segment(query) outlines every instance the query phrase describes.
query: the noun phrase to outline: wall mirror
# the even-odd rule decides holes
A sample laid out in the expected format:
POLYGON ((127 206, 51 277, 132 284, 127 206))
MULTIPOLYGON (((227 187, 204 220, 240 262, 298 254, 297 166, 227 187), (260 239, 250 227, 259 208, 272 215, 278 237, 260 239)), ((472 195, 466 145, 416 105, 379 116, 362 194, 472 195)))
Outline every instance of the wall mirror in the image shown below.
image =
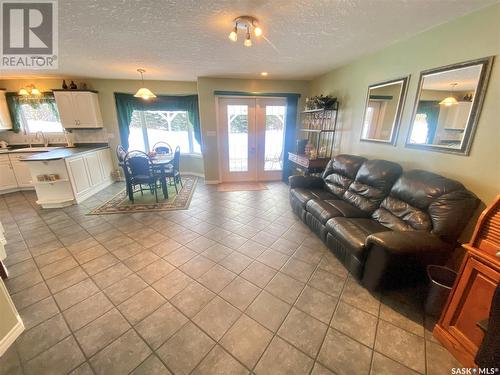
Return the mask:
POLYGON ((406 142, 407 147, 419 148, 437 151, 468 155, 472 142, 473 136, 486 90, 493 58, 489 57, 421 72, 415 106, 410 128, 406 142))
POLYGON ((396 140, 403 106, 409 77, 406 77, 398 79, 384 82, 369 86, 368 91, 361 135, 361 140, 394 144, 396 140))

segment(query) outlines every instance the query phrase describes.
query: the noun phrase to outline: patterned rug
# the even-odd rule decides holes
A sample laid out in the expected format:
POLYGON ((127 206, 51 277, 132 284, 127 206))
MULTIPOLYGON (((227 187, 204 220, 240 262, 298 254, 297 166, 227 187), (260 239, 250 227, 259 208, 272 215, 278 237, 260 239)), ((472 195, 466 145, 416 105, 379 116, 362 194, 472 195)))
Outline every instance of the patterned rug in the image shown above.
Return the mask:
POLYGON ((92 210, 87 215, 91 215, 148 212, 160 211, 179 210, 188 209, 197 183, 197 177, 193 176, 182 176, 183 189, 178 183, 179 194, 177 194, 173 185, 168 184, 168 199, 163 199, 163 194, 160 187, 158 190, 158 203, 156 203, 154 194, 147 190, 141 195, 140 191, 134 193, 134 203, 129 200, 125 189, 103 204, 92 210))
POLYGON ((263 183, 257 182, 238 182, 234 183, 222 183, 217 185, 217 191, 222 192, 248 191, 267 190, 267 186, 263 183))

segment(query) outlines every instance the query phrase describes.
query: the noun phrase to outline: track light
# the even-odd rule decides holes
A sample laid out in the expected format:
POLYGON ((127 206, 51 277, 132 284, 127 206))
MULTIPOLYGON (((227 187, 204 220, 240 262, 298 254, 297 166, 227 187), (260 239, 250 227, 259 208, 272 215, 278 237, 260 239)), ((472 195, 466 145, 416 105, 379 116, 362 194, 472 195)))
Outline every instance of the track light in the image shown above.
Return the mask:
POLYGON ((233 42, 236 42, 238 38, 237 35, 237 24, 235 24, 234 28, 229 35, 229 39, 233 42))
POLYGON ((249 16, 241 16, 233 19, 234 25, 233 30, 229 33, 228 37, 232 42, 236 42, 238 39, 238 30, 245 31, 245 39, 243 43, 245 47, 251 47, 253 44, 251 38, 251 31, 253 31, 254 36, 258 37, 262 36, 263 32, 262 28, 259 25, 258 21, 255 17, 249 16))
POLYGON ((247 26, 246 40, 245 38, 244 45, 246 47, 250 47, 252 46, 252 42, 251 40, 249 28, 247 26))

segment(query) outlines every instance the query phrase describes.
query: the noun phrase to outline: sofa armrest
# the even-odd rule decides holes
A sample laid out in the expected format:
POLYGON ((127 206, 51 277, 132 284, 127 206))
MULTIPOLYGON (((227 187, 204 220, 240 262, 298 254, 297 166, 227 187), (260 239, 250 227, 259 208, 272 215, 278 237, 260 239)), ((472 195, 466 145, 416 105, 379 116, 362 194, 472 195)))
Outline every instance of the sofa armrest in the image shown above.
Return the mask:
POLYGON ((419 231, 406 231, 402 232, 392 231, 374 233, 366 238, 366 243, 367 247, 376 246, 384 248, 391 252, 401 254, 432 252, 447 252, 452 251, 454 247, 452 244, 445 242, 432 233, 419 231))
POLYGON ((311 176, 290 176, 289 179, 289 187, 292 188, 321 188, 324 186, 324 182, 322 178, 321 177, 311 176))

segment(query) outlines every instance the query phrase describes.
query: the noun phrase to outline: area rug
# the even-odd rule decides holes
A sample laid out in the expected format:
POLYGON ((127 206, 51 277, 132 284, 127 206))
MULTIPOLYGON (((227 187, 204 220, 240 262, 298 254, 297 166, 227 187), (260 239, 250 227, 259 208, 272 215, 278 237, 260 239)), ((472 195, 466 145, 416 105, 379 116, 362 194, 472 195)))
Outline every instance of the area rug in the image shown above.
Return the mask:
POLYGON ((197 183, 197 177, 193 176, 182 176, 183 188, 178 184, 179 193, 177 194, 173 185, 168 184, 168 199, 163 199, 163 194, 160 187, 158 191, 158 203, 156 203, 154 194, 152 194, 146 190, 142 196, 140 192, 134 192, 134 203, 129 200, 125 189, 103 204, 92 210, 87 215, 118 214, 123 213, 153 212, 158 211, 181 210, 188 209, 197 183))
POLYGON ((217 191, 222 192, 228 192, 245 191, 249 191, 268 190, 267 186, 263 183, 255 182, 238 182, 234 183, 222 183, 217 185, 217 191))

